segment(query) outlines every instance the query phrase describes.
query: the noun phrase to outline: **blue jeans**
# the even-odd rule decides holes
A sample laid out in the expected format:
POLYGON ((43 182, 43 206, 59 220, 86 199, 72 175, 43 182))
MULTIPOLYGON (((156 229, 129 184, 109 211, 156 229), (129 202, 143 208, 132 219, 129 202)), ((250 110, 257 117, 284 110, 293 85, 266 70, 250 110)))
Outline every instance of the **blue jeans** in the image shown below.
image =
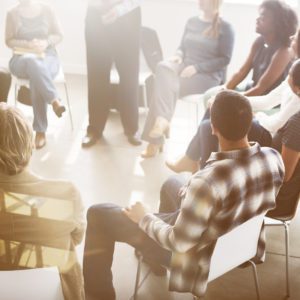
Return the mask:
MULTIPOLYGON (((209 110, 207 110, 198 128, 197 132, 192 139, 186 151, 186 156, 195 161, 200 161, 200 167, 203 168, 207 160, 212 152, 218 151, 218 141, 216 137, 212 133, 210 118, 209 110)), ((271 146, 272 142, 272 137, 269 131, 260 125, 257 120, 253 119, 251 127, 248 136, 249 141, 253 141, 257 142, 262 146, 271 146)))
POLYGON ((39 58, 32 54, 18 55, 14 55, 10 61, 9 66, 12 74, 20 78, 28 79, 30 83, 30 92, 33 108, 34 115, 33 128, 36 132, 46 132, 48 123, 47 120, 47 104, 51 104, 54 99, 58 99, 58 94, 54 85, 53 81, 59 70, 59 60, 54 51, 47 52, 45 58, 39 58))

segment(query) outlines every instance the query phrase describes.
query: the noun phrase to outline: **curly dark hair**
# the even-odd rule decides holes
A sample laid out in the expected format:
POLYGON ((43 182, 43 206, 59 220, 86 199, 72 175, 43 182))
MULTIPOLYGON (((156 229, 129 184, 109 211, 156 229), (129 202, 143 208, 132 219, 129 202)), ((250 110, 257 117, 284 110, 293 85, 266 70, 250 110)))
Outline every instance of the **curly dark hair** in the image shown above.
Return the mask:
POLYGON ((300 58, 300 28, 299 28, 296 33, 297 39, 297 58, 300 58))
POLYGON ((291 67, 290 72, 292 73, 290 73, 292 77, 293 84, 297 86, 298 87, 300 87, 300 59, 296 59, 298 60, 294 61, 293 65, 291 67))
POLYGON ((294 10, 287 4, 280 0, 264 0, 260 7, 266 10, 270 11, 273 16, 274 22, 274 27, 276 34, 277 39, 279 43, 283 46, 290 46, 290 36, 294 35, 297 29, 298 23, 298 19, 296 14, 294 10))

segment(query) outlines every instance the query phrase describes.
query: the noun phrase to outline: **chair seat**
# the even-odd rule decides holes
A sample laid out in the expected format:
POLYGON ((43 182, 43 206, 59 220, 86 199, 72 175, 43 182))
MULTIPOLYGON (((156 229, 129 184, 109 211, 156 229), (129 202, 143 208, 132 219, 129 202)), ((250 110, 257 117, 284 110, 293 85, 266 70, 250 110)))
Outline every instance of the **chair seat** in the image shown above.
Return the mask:
POLYGON ((286 220, 288 221, 283 220, 279 220, 267 217, 264 218, 265 225, 272 226, 282 226, 284 221, 288 224, 290 224, 290 221, 286 220))
MULTIPOLYGON (((153 75, 152 74, 152 73, 148 71, 144 71, 139 73, 139 84, 140 86, 144 86, 147 78, 148 78, 153 75)), ((112 70, 110 74, 110 82, 114 84, 119 84, 120 80, 119 75, 117 71, 118 70, 112 70)))

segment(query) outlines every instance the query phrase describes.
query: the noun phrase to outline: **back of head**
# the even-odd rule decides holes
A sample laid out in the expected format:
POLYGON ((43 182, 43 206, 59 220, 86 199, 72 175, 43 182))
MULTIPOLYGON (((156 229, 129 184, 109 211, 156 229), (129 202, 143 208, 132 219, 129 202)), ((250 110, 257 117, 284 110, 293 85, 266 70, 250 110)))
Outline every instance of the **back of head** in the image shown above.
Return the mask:
POLYGON ((296 59, 298 60, 294 61, 293 65, 292 65, 290 70, 290 74, 292 78, 293 84, 300 89, 300 59, 296 59))
POLYGON ((252 109, 248 99, 244 96, 236 92, 227 90, 221 92, 217 94, 214 102, 211 108, 211 121, 213 125, 219 132, 224 138, 230 141, 239 141, 247 135, 251 125, 252 121, 252 109))
POLYGON ((272 14, 274 23, 274 32, 276 36, 278 43, 282 46, 288 47, 290 44, 290 37, 295 34, 297 29, 298 21, 297 15, 293 9, 288 5, 284 2, 280 0, 264 0, 260 6, 260 7, 268 11, 272 14))
POLYGON ((0 103, 0 172, 9 175, 15 175, 21 172, 28 164, 30 160, 32 154, 33 146, 33 132, 31 126, 25 118, 18 109, 11 107, 4 103, 0 103))

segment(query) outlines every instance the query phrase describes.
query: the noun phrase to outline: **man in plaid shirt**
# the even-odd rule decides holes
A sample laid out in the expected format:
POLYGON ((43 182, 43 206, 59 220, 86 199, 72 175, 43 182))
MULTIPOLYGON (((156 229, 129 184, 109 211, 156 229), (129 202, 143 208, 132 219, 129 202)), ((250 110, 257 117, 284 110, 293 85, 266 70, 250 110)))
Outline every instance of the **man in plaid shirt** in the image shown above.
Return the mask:
MULTIPOLYGON (((111 269, 115 241, 125 242, 140 250, 146 258, 167 266, 171 267, 170 290, 182 292, 190 292, 199 297, 205 294, 211 258, 217 238, 253 217, 266 212, 275 207, 275 199, 283 180, 284 172, 284 167, 279 153, 270 148, 262 148, 257 144, 248 143, 247 135, 252 119, 251 106, 245 97, 235 92, 229 91, 223 91, 217 95, 211 110, 211 117, 213 132, 218 138, 221 152, 212 153, 204 169, 194 174, 182 192, 180 200, 173 199, 182 205, 175 211, 155 215, 148 212, 143 204, 137 203, 124 209, 111 204, 99 204, 90 208, 88 214, 88 222, 84 258, 84 276, 87 299, 115 299, 111 269)), ((263 258, 264 250, 263 235, 262 233, 258 258, 263 258)))

